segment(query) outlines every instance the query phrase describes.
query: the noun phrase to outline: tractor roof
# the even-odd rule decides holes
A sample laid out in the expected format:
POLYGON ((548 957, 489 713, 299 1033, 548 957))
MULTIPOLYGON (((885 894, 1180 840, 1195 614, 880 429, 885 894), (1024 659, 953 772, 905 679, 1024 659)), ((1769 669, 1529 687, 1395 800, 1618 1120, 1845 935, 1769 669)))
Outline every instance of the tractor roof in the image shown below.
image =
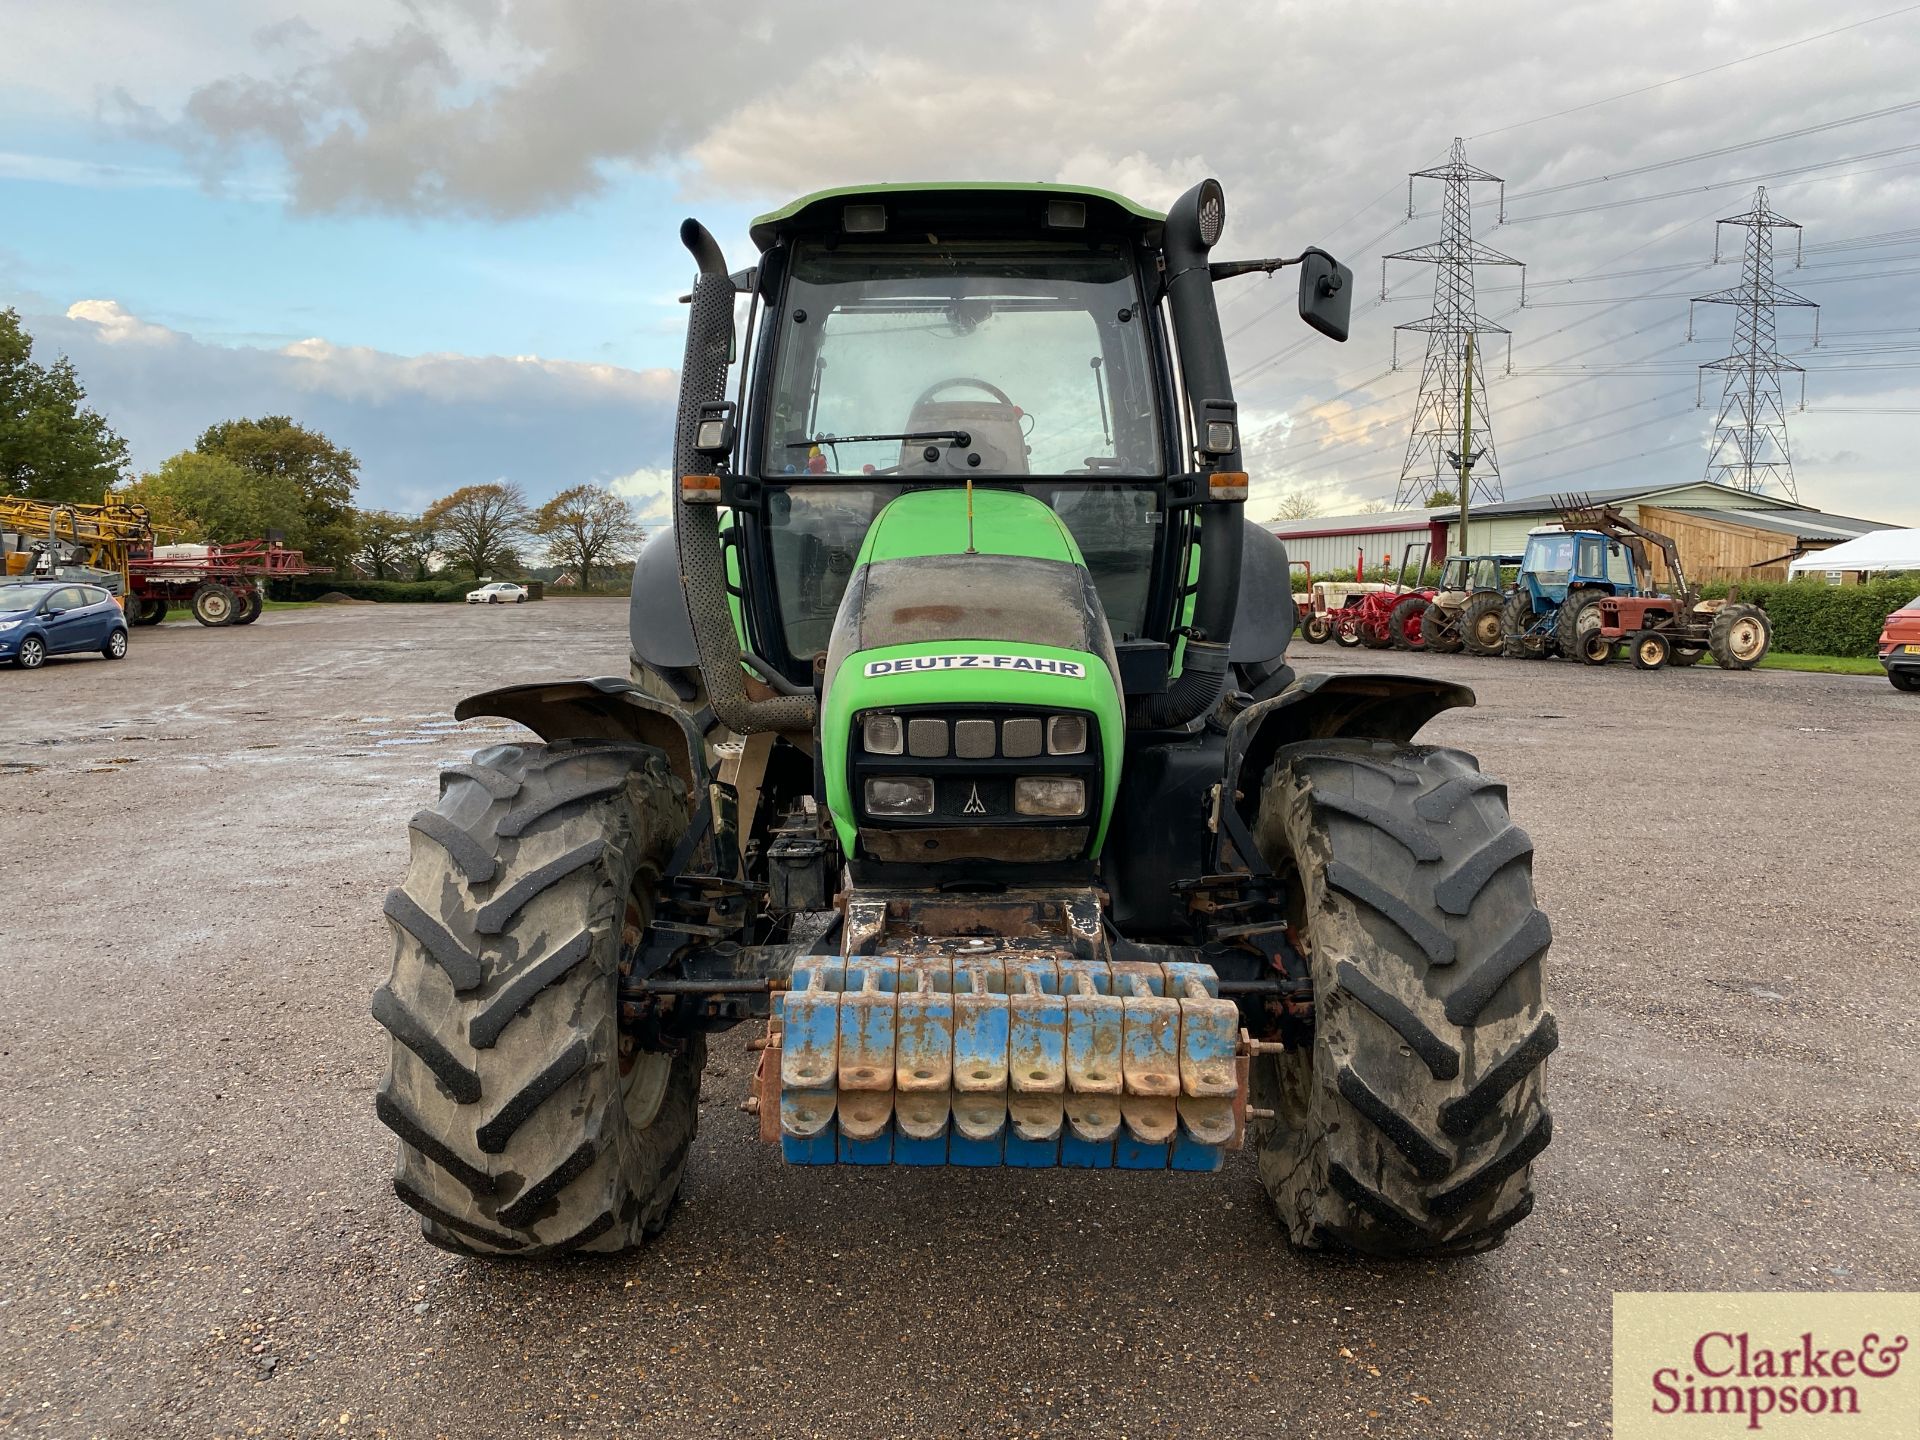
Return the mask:
POLYGON ((1165 216, 1116 193, 1097 188, 1038 182, 953 181, 892 183, 837 187, 803 196, 752 221, 749 234, 762 252, 788 235, 813 230, 841 233, 847 206, 878 205, 886 208, 888 229, 897 220, 922 230, 922 222, 1002 223, 1017 228, 1038 227, 1044 222, 1046 201, 1084 201, 1087 229, 1140 231, 1159 226, 1165 216))

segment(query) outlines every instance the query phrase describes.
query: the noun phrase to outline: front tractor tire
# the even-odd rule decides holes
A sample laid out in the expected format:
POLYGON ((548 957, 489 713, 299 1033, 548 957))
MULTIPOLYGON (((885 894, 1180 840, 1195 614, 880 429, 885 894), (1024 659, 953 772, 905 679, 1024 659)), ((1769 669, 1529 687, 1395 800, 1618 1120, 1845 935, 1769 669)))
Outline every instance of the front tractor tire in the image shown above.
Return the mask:
POLYGON ((1542 1067, 1559 1039, 1543 993, 1542 962, 1551 937, 1546 916, 1533 903, 1530 839, 1509 820, 1505 789, 1458 750, 1361 740, 1328 740, 1283 747, 1264 785, 1254 833, 1275 872, 1297 877, 1294 927, 1311 968, 1316 998, 1313 1045, 1255 1057, 1252 1102, 1275 1113, 1251 1126, 1262 1181, 1294 1245, 1388 1257, 1446 1256, 1489 1249, 1532 1209, 1531 1164, 1552 1137, 1542 1067))
POLYGON ((697 1036, 679 1053, 624 1049, 618 1026, 617 975, 622 944, 646 926, 657 878, 688 823, 687 799, 660 751, 634 743, 566 742, 497 746, 443 772, 440 800, 411 821, 409 873, 385 904, 396 942, 392 974, 372 999, 373 1016, 391 1033, 390 1069, 376 1099, 376 1114, 400 1139, 395 1192, 420 1215, 424 1236, 442 1248, 464 1254, 529 1256, 627 1249, 664 1227, 695 1132, 704 1046, 697 1036))
POLYGON ((1709 629, 1709 648, 1718 666, 1727 669, 1749 670, 1753 668, 1769 653, 1771 642, 1771 623, 1765 611, 1756 606, 1732 603, 1724 607, 1714 616, 1709 629))

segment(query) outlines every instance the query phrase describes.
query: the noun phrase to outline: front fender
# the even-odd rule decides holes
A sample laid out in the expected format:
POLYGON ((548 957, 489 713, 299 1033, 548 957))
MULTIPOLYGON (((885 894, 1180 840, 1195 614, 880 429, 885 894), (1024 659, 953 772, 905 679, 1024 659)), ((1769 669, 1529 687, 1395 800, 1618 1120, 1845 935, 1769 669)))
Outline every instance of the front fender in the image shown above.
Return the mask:
POLYGON ((503 687, 468 696, 454 706, 455 719, 495 716, 512 720, 534 731, 544 741, 601 739, 637 741, 661 750, 690 795, 700 795, 710 779, 703 742, 688 715, 638 690, 629 680, 616 677, 595 677, 503 687))
POLYGON ((1224 794, 1250 819, 1258 801, 1258 784, 1280 747, 1304 740, 1349 737, 1407 742, 1439 712, 1476 705, 1475 693, 1467 686, 1415 676, 1387 674, 1316 674, 1302 677, 1285 692, 1250 706, 1235 717, 1228 728, 1224 794), (1241 775, 1255 778, 1254 793, 1242 794, 1241 775))

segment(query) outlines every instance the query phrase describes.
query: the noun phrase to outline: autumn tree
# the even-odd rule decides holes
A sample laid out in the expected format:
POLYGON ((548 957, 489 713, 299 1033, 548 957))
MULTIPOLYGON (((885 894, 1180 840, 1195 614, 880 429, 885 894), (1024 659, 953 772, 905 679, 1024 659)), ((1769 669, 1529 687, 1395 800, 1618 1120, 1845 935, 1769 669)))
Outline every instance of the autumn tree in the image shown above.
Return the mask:
POLYGON ((85 405, 85 392, 70 361, 63 356, 44 366, 32 358, 33 343, 14 309, 0 310, 0 495, 59 502, 99 503, 108 489, 120 481, 128 463, 128 446, 97 412, 85 405))
POLYGON ((1307 491, 1289 491, 1277 496, 1272 520, 1297 520, 1311 518, 1323 513, 1321 502, 1307 491))
POLYGON ((188 451, 175 455, 137 481, 127 498, 147 506, 163 541, 179 540, 230 543, 278 534, 294 547, 304 544, 306 519, 301 489, 286 477, 260 475, 220 456, 188 451))
POLYGON ((413 565, 411 542, 420 523, 415 519, 386 510, 358 511, 357 518, 357 547, 351 557, 377 580, 395 578, 413 565))
POLYGON ((625 499, 602 487, 582 483, 560 492, 535 512, 529 529, 545 541, 548 561, 562 569, 575 572, 582 590, 590 589, 594 573, 613 561, 630 559, 646 536, 625 499))
POLYGON ((358 461, 351 452, 286 416, 271 416, 227 421, 209 427, 196 442, 196 451, 226 459, 260 476, 291 481, 302 496, 304 546, 319 563, 336 566, 343 564, 356 548, 354 496, 358 480, 358 461))
POLYGON ((463 487, 430 505, 421 517, 437 531, 436 550, 457 568, 471 573, 476 579, 517 565, 516 543, 524 537, 532 517, 519 486, 498 482, 463 487))

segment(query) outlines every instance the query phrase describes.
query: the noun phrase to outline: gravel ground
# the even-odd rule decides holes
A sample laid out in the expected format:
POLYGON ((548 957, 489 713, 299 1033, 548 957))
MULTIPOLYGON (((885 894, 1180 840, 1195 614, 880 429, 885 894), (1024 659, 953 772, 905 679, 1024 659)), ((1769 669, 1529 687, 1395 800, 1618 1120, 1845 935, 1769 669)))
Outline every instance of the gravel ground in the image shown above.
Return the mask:
POLYGON ((624 669, 623 605, 570 600, 512 608, 346 607, 269 614, 249 631, 140 630, 128 661, 54 660, 39 674, 0 673, 0 891, 7 899, 0 1030, 0 1432, 59 1435, 1143 1435, 1573 1436, 1607 1429, 1610 1293, 1623 1289, 1920 1290, 1913 791, 1898 767, 1920 733, 1920 702, 1864 677, 1630 670, 1298 648, 1303 667, 1426 670, 1477 686, 1482 704, 1429 727, 1511 782, 1514 814, 1538 841, 1537 885, 1557 931, 1548 979, 1565 1040, 1550 1069, 1557 1138, 1536 1167, 1540 1206, 1502 1250, 1466 1261, 1401 1267, 1297 1257, 1281 1242, 1246 1156, 1213 1177, 781 1169, 735 1108, 749 1070, 741 1031, 715 1045, 685 1201, 663 1240, 628 1258, 534 1265, 470 1263, 428 1248, 388 1187, 390 1140, 371 1113, 383 1050, 365 1006, 390 957, 380 898, 404 870, 406 817, 433 797, 435 768, 514 727, 449 721, 458 695, 511 680, 624 669))

